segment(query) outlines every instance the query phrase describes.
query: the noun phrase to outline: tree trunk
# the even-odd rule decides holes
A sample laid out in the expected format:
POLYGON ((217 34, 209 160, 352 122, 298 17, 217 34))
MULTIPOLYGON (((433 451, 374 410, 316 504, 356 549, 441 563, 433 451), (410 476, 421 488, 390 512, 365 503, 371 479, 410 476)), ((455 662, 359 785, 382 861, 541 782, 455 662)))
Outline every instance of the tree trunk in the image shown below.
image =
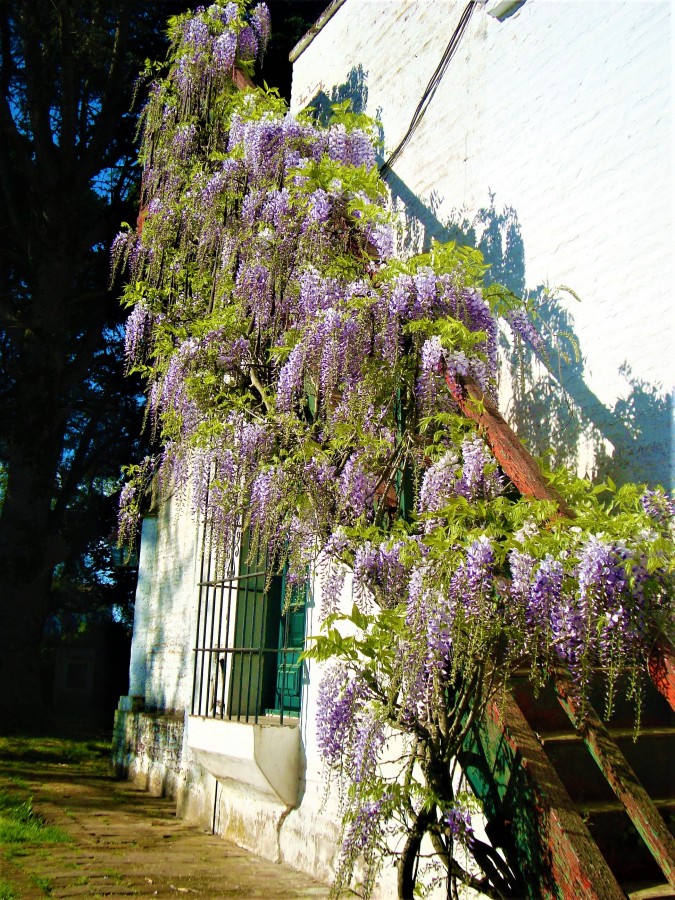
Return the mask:
POLYGON ((432 824, 435 818, 435 807, 432 811, 424 811, 420 812, 408 833, 407 839, 398 862, 398 900, 414 900, 416 881, 416 870, 422 841, 428 829, 432 824))
POLYGON ((42 441, 26 452, 23 459, 10 459, 7 491, 0 521, 0 686, 0 732, 29 726, 44 707, 40 677, 40 650, 42 633, 47 612, 47 601, 53 567, 49 515, 54 479, 45 477, 47 471, 40 471, 39 451, 43 446, 42 441))
MULTIPOLYGON (((62 450, 66 416, 67 390, 64 384, 64 335, 54 323, 48 333, 44 324, 35 321, 34 328, 25 330, 20 346, 21 378, 14 384, 6 440, 7 485, 0 522, 0 731, 35 723, 36 713, 44 707, 40 679, 40 651, 53 569, 56 564, 52 504, 55 493, 57 471, 62 450)), ((57 267, 43 266, 45 278, 52 272, 52 288, 47 299, 35 297, 36 307, 50 305, 59 309, 60 292, 57 267)))

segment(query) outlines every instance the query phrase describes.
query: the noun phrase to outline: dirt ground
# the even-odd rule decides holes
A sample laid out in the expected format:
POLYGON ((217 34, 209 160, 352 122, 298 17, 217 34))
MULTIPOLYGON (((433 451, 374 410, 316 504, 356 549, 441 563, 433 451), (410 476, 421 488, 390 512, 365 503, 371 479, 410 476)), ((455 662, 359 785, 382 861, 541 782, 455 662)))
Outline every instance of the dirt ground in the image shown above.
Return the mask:
POLYGON ((33 799, 33 809, 49 824, 59 826, 70 839, 60 843, 0 843, 0 898, 63 898, 129 896, 228 898, 259 898, 279 900, 286 898, 327 898, 329 889, 293 870, 262 860, 219 838, 187 826, 175 817, 172 801, 142 793, 127 782, 115 781, 107 774, 105 764, 94 766, 86 762, 9 759, 0 752, 0 790, 27 790, 33 799))

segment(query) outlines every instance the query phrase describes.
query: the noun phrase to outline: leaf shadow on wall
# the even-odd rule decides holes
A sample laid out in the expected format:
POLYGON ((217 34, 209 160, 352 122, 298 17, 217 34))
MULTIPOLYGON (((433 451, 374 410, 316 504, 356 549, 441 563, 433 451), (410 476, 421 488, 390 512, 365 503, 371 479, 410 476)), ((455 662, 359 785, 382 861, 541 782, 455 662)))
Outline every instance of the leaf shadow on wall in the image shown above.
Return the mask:
MULTIPOLYGON (((428 249, 433 239, 477 246, 490 266, 486 281, 499 283, 534 306, 549 353, 549 367, 542 366, 527 347, 515 346, 502 335, 501 347, 513 393, 505 415, 536 456, 548 456, 551 464, 577 467, 582 443, 589 444, 592 467, 586 474, 595 479, 610 477, 618 484, 632 481, 673 488, 672 437, 673 394, 643 380, 624 362, 618 373, 626 387, 612 407, 603 404, 587 383, 585 353, 576 330, 572 308, 577 301, 571 291, 542 284, 528 290, 526 282, 524 241, 516 209, 509 207, 498 208, 493 194, 471 219, 455 211, 444 223, 437 217, 441 199, 433 193, 426 204, 408 190, 394 172, 386 178, 403 214, 403 245, 408 248, 428 249)), ((592 302, 592 298, 582 298, 580 302, 592 302)))
MULTIPOLYGON (((625 363, 617 373, 625 382, 624 394, 611 407, 604 405, 588 385, 584 349, 575 328, 572 294, 541 284, 528 291, 526 284, 524 241, 516 209, 509 207, 497 208, 494 195, 488 192, 488 201, 471 219, 456 211, 444 222, 438 217, 442 199, 435 191, 424 201, 390 168, 385 177, 401 222, 399 249, 406 254, 430 249, 432 239, 479 247, 490 267, 486 280, 501 283, 519 297, 527 298, 534 307, 549 350, 549 368, 543 367, 526 347, 513 347, 503 336, 501 348, 514 393, 504 414, 535 455, 548 457, 552 465, 578 466, 582 443, 590 447, 591 469, 585 474, 597 480, 610 477, 618 484, 633 481, 674 489, 673 452, 673 394, 643 380, 625 363)), ((327 122, 332 104, 350 100, 354 112, 366 112, 368 98, 367 73, 360 65, 351 69, 344 82, 316 95, 310 103, 319 121, 327 122)), ((594 302, 592 298, 582 298, 582 302, 594 302)))
POLYGON ((321 90, 310 100, 307 106, 313 109, 317 121, 323 125, 327 124, 331 114, 331 106, 349 100, 351 104, 351 111, 360 114, 365 112, 368 98, 368 89, 366 84, 368 73, 360 65, 351 69, 347 76, 346 81, 339 85, 333 86, 328 94, 321 90))

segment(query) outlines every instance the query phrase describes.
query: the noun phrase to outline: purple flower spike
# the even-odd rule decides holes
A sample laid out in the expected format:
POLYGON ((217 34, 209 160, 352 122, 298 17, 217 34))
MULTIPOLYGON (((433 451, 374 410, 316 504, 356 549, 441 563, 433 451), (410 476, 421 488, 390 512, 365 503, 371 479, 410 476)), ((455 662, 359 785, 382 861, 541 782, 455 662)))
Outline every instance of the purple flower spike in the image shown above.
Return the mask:
POLYGON ((260 54, 264 52, 267 46, 271 32, 271 26, 270 13, 266 4, 261 2, 256 5, 251 14, 251 23, 258 37, 260 54))
POLYGON ((443 820, 453 838, 461 843, 466 847, 470 848, 474 841, 474 831, 471 822, 471 815, 469 810, 456 804, 443 814, 443 820))

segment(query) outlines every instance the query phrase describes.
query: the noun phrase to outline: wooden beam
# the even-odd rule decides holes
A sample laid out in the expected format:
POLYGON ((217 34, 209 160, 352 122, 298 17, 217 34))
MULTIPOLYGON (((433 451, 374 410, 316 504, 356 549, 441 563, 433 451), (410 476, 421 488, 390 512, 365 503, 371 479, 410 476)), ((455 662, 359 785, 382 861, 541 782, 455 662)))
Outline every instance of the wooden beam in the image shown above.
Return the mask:
POLYGON ((651 678, 658 691, 664 696, 673 710, 675 710, 675 648, 672 643, 664 634, 659 634, 648 660, 648 667, 651 678))
POLYGON ((446 370, 445 379, 449 390, 465 416, 478 425, 503 471, 523 495, 555 502, 561 514, 570 518, 574 515, 559 493, 549 485, 536 462, 501 414, 495 404, 488 398, 474 379, 470 377, 455 377, 446 370))
MULTIPOLYGON (((518 858, 518 866, 529 887, 528 896, 565 900, 625 900, 625 895, 533 731, 512 695, 506 691, 489 705, 484 721, 477 726, 483 751, 489 768, 489 776, 496 785, 506 813, 511 819, 507 826, 512 836, 518 858)), ((482 793, 479 783, 474 786, 467 766, 467 776, 478 796, 482 793)))
POLYGON ((581 709, 571 681, 566 675, 558 675, 555 679, 555 685, 559 700, 574 727, 578 731, 613 791, 624 806, 626 811, 669 883, 675 887, 675 841, 653 802, 595 711, 588 705, 581 709))

